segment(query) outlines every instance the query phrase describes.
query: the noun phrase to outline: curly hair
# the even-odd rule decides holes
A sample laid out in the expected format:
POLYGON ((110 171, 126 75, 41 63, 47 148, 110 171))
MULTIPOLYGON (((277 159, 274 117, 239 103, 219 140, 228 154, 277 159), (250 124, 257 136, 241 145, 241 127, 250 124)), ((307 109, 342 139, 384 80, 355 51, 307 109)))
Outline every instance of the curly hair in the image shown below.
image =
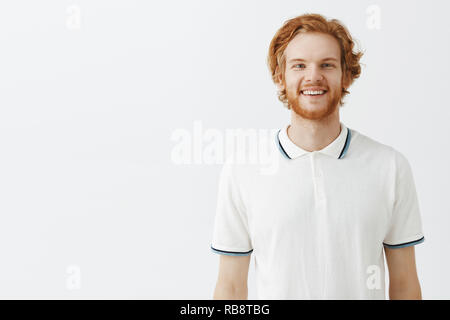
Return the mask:
MULTIPOLYGON (((359 61, 363 54, 361 51, 353 51, 355 43, 346 27, 340 21, 335 19, 329 20, 318 14, 304 14, 288 20, 283 25, 276 33, 270 44, 267 62, 271 73, 272 79, 275 83, 284 83, 286 62, 286 58, 284 52, 290 41, 299 33, 314 32, 319 32, 331 35, 337 40, 341 49, 341 64, 343 75, 343 83, 347 83, 349 87, 355 79, 359 77, 361 72, 361 67, 359 61)), ((278 93, 278 99, 290 110, 287 99, 286 87, 278 93)), ((340 102, 341 107, 344 103, 343 100, 344 96, 350 93, 346 88, 342 88, 342 94, 340 102)))

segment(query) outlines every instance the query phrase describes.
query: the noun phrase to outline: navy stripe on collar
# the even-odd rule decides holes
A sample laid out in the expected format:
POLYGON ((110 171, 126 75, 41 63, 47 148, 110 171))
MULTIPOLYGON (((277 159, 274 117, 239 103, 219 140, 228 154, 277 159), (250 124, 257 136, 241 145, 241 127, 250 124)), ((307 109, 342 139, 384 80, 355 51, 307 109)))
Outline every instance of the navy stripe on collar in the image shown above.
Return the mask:
POLYGON ((340 155, 338 158, 339 159, 341 159, 345 154, 346 153, 350 143, 351 137, 351 132, 350 128, 347 128, 347 135, 345 143, 340 155))
POLYGON ((276 135, 276 139, 278 147, 280 151, 286 158, 291 159, 284 149, 279 139, 279 135, 281 130, 281 128, 276 135))
MULTIPOLYGON (((343 158, 345 155, 347 151, 350 144, 351 138, 351 132, 350 128, 347 128, 347 134, 344 146, 338 158, 339 159, 343 158)), ((287 153, 283 147, 279 139, 279 135, 281 131, 281 128, 276 135, 276 142, 279 149, 283 156, 284 156, 289 159, 292 159, 287 153)))

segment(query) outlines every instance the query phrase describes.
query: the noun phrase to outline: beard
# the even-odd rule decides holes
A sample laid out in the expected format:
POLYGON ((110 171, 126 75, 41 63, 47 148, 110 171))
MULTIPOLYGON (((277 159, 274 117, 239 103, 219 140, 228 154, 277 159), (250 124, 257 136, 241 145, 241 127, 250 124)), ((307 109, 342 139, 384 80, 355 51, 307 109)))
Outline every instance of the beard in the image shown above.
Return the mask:
POLYGON ((311 101, 306 101, 308 98, 302 95, 299 88, 296 92, 294 92, 287 90, 287 98, 289 107, 297 114, 301 117, 306 119, 313 120, 322 120, 326 118, 335 112, 339 104, 342 95, 341 91, 337 90, 327 90, 325 95, 326 99, 321 98, 320 101, 315 101, 311 99, 311 101))

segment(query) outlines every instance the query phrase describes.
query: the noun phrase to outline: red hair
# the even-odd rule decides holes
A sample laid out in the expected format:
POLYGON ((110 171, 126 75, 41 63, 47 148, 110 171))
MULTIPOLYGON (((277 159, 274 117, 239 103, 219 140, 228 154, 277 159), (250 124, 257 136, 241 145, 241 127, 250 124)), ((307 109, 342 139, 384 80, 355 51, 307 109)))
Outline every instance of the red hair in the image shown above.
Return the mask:
MULTIPOLYGON (((341 22, 335 19, 329 20, 318 14, 305 14, 286 21, 281 28, 277 31, 270 44, 267 62, 271 73, 272 79, 275 83, 284 83, 286 62, 286 58, 284 52, 290 41, 299 33, 314 32, 319 32, 333 36, 338 42, 341 49, 341 65, 343 74, 342 83, 349 87, 355 79, 359 77, 361 72, 361 67, 359 61, 363 53, 359 51, 355 52, 353 50, 355 43, 347 29, 341 22)), ((287 101, 286 88, 278 93, 278 99, 289 109, 287 101)), ((340 105, 343 105, 343 97, 350 92, 343 87, 340 105)))

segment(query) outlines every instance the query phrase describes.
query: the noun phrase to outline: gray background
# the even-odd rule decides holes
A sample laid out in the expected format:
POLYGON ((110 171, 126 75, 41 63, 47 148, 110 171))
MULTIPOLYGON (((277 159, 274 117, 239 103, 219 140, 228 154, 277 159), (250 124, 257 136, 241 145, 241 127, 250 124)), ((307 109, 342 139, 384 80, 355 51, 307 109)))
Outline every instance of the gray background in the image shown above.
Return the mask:
MULTIPOLYGON (((0 13, 0 298, 36 298, 211 299, 217 277, 219 256, 210 251, 219 176, 221 164, 176 164, 170 156, 175 143, 171 138, 175 130, 184 129, 192 133, 194 121, 200 121, 205 129, 278 128, 290 121, 289 113, 278 100, 266 64, 267 49, 274 34, 286 19, 311 11, 339 19, 347 26, 364 51, 362 75, 351 88, 340 118, 346 125, 403 152, 411 163, 418 193, 426 241, 416 247, 417 265, 424 299, 450 299, 449 201, 450 177, 448 77, 450 73, 450 4, 446 1, 281 1, 165 1, 99 0, 55 1, 1 1, 0 13), (373 18, 372 5, 379 9, 378 29, 368 22, 373 18)), ((253 259, 249 277, 249 298, 255 298, 253 259)))

